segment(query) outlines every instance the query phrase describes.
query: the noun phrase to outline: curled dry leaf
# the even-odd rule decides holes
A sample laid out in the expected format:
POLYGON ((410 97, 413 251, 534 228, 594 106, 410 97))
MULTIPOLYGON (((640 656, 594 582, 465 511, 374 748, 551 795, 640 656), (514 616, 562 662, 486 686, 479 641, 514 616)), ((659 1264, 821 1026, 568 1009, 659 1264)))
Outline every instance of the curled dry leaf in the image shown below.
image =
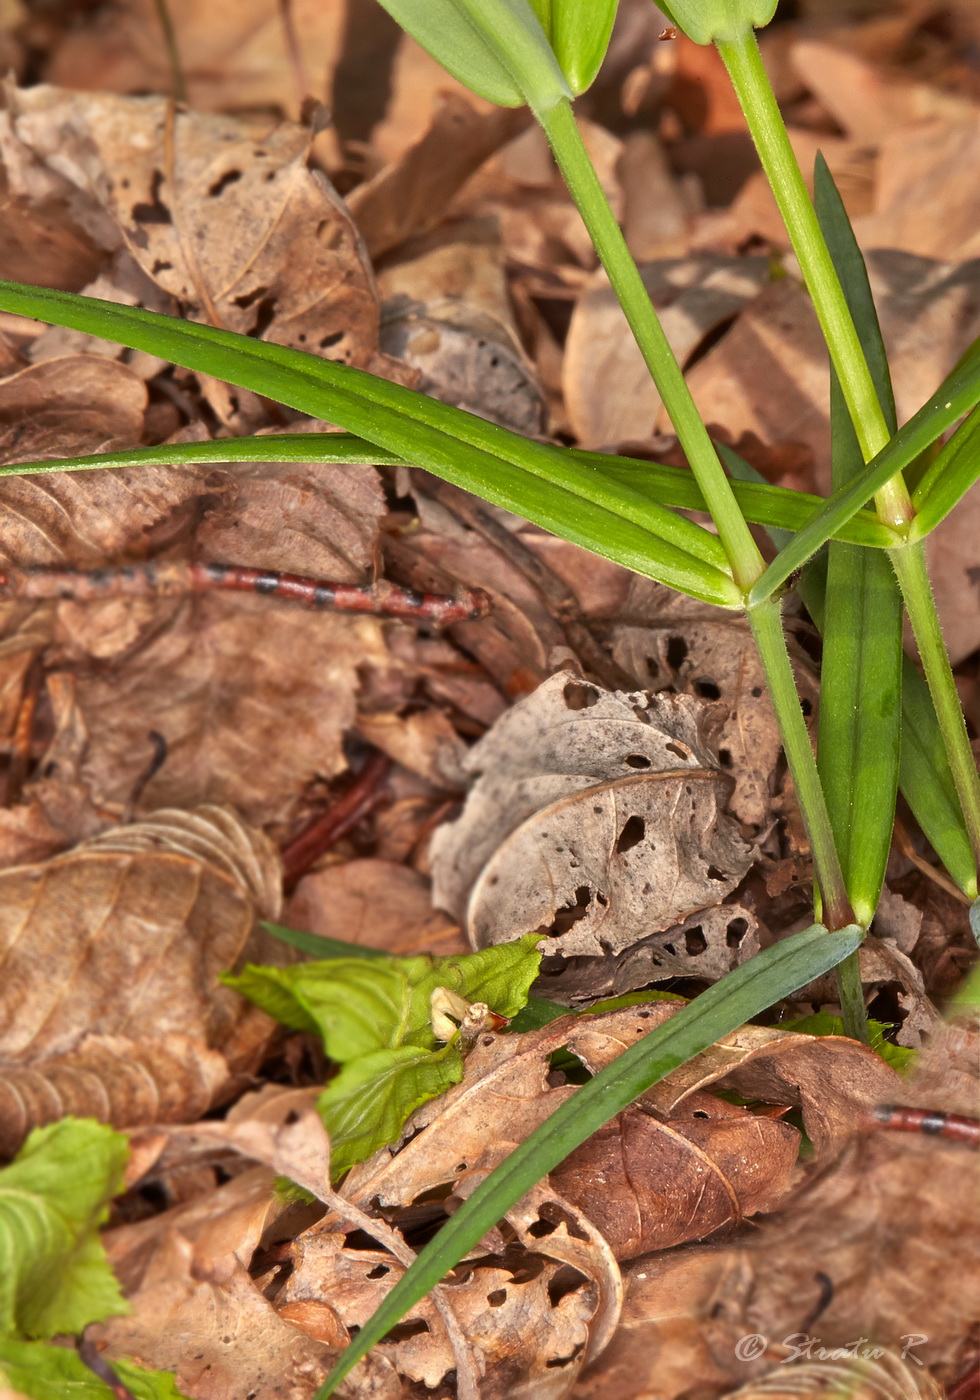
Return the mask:
POLYGON ((0 874, 2 909, 0 916, 0 1056, 2 1060, 2 1152, 13 1151, 28 1129, 68 1112, 91 1113, 121 1126, 203 1113, 235 1072, 252 1065, 273 1032, 272 1023, 218 981, 220 973, 247 958, 282 958, 284 950, 256 928, 255 916, 276 917, 279 907, 279 861, 268 840, 226 810, 205 807, 195 812, 161 811, 145 823, 113 829, 44 864, 10 869, 0 874))
POLYGON ((170 108, 163 97, 138 98, 75 93, 50 86, 10 92, 6 144, 20 145, 18 169, 33 176, 49 168, 74 187, 77 202, 108 215, 116 229, 114 247, 123 242, 149 277, 209 323, 366 367, 377 347, 377 299, 366 257, 351 218, 326 178, 306 164, 311 133, 303 127, 283 122, 257 139, 238 119, 170 108))
POLYGON ((716 904, 736 886, 751 864, 752 850, 723 811, 731 783, 713 764, 699 733, 704 706, 690 697, 608 693, 565 672, 556 674, 508 712, 471 751, 466 764, 476 778, 460 820, 439 830, 433 842, 434 901, 463 920, 474 946, 506 941, 535 928, 553 935, 544 950, 566 957, 620 952, 653 932, 667 929, 698 909, 716 904))
POLYGON ((918 1364, 907 1362, 899 1354, 869 1345, 864 1350, 877 1354, 872 1358, 859 1355, 851 1360, 846 1356, 823 1362, 807 1362, 775 1369, 759 1379, 731 1393, 730 1400, 835 1400, 845 1394, 848 1400, 942 1400, 943 1392, 933 1377, 918 1364))

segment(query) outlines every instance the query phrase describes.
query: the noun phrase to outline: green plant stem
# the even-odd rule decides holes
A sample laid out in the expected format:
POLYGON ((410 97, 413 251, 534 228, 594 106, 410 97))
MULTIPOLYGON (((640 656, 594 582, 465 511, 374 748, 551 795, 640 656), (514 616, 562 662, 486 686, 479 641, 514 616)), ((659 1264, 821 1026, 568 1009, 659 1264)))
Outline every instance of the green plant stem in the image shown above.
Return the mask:
POLYGON ((563 176, 590 235, 665 406, 714 521, 738 586, 746 593, 764 570, 764 562, 736 501, 727 478, 620 229, 606 199, 579 132, 570 103, 564 101, 536 114, 547 136, 563 176))
POLYGON ((926 565, 923 544, 919 542, 890 552, 912 628, 939 725, 975 860, 980 866, 980 778, 970 745, 964 716, 936 610, 926 565))
MULTIPOLYGON (((747 616, 758 649, 811 848, 816 879, 820 892, 825 923, 833 930, 855 923, 847 893, 825 798, 792 669, 778 601, 770 600, 748 611, 747 616)), ((868 1032, 857 952, 837 966, 838 995, 846 1035, 867 1044, 868 1032)))
MULTIPOLYGON (((891 436, 841 284, 821 230, 765 68, 753 30, 748 29, 736 39, 718 42, 718 50, 725 64, 795 252, 845 398, 865 462, 869 461, 886 445, 891 436)), ((880 517, 886 524, 902 527, 915 515, 903 478, 898 475, 875 496, 880 517)))
POLYGON ((770 600, 748 611, 747 616, 760 656, 810 843, 824 910, 824 921, 831 929, 845 926, 855 921, 847 896, 840 863, 810 738, 795 682, 783 628, 779 602, 770 600))

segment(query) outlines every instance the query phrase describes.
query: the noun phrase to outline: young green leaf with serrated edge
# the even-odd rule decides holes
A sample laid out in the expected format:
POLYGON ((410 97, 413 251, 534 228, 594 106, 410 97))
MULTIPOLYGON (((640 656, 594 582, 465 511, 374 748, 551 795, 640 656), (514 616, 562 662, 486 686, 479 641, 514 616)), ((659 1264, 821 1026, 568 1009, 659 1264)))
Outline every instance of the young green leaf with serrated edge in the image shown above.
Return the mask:
MULTIPOLYGON (((118 1393, 87 1367, 76 1352, 70 1348, 39 1343, 0 1339, 0 1386, 5 1384, 18 1394, 33 1400, 113 1400, 118 1393)), ((187 1400, 178 1389, 172 1373, 145 1370, 128 1361, 114 1360, 111 1366, 135 1400, 187 1400)))
MULTIPOLYGON (((331 1138, 331 1173, 336 1178, 396 1138, 410 1113, 461 1080, 464 1058, 456 1039, 444 1046, 432 1027, 432 994, 443 988, 470 1002, 481 1002, 508 1019, 523 1009, 540 964, 539 935, 533 935, 472 953, 439 957, 336 957, 282 968, 247 966, 240 975, 225 975, 224 981, 293 1029, 320 1032, 328 1057, 343 1067, 321 1096, 317 1105, 331 1138)), ((272 927, 302 948, 304 936, 272 927)))
POLYGON ((93 1120, 68 1118, 33 1131, 13 1162, 0 1170, 0 1337, 47 1338, 59 1333, 77 1334, 88 1324, 129 1310, 104 1254, 98 1231, 113 1196, 121 1190, 128 1149, 126 1137, 93 1120))
POLYGON ((359 1359, 399 1321, 403 1314, 436 1285, 536 1182, 548 1173, 591 1134, 673 1070, 772 1005, 838 964, 859 947, 864 931, 853 925, 831 932, 822 925, 814 925, 770 946, 702 993, 669 1020, 628 1049, 565 1102, 481 1184, 422 1251, 340 1359, 314 1400, 326 1400, 359 1359))

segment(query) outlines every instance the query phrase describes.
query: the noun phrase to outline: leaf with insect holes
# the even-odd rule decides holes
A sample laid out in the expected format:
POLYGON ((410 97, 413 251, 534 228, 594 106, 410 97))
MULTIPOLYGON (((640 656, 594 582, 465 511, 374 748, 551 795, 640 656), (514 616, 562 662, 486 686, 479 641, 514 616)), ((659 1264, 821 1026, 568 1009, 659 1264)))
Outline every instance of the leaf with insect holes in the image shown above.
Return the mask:
MULTIPOLYGON (((39 1342, 0 1341, 0 1386, 6 1384, 14 1391, 33 1400, 63 1400, 70 1395, 72 1400, 111 1400, 119 1393, 87 1367, 77 1352, 69 1348, 39 1342)), ((145 1370, 131 1362, 116 1359, 111 1365, 133 1400, 184 1400, 183 1392, 179 1391, 170 1372, 145 1370)))
POLYGON ((121 1189, 128 1150, 126 1138, 94 1120, 68 1118, 34 1131, 13 1162, 0 1170, 0 1337, 48 1338, 58 1333, 77 1333, 90 1323, 128 1309, 107 1261, 98 1233, 112 1197, 121 1189))
POLYGON ((279 1020, 297 1030, 319 1032, 329 1058, 344 1067, 320 1098, 318 1106, 332 1141, 332 1171, 337 1176, 395 1138, 411 1112, 461 1079, 464 1059, 456 1039, 445 1046, 433 1031, 432 994, 443 988, 469 1002, 483 1002, 501 1016, 511 1018, 524 1007, 539 967, 538 935, 530 934, 516 941, 475 953, 440 957, 338 958, 280 968, 249 965, 238 975, 226 975, 223 980, 279 1020))

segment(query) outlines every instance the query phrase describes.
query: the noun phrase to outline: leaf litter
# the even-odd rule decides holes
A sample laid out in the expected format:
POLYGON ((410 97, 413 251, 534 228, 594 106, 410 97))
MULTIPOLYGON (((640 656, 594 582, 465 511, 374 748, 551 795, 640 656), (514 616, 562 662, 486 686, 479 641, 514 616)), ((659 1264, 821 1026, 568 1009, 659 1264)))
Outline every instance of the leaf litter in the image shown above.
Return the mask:
MULTIPOLYGON (((438 632, 375 618, 303 614, 272 598, 220 596, 0 601, 0 730, 9 799, 0 813, 0 1150, 12 1157, 32 1127, 82 1114, 128 1130, 131 1167, 102 1238, 132 1310, 86 1332, 112 1364, 161 1368, 187 1396, 309 1396, 439 1222, 584 1079, 674 1010, 664 991, 689 995, 808 920, 809 854, 752 650, 738 622, 668 594, 416 471, 288 463, 5 477, 2 563, 22 570, 197 560, 348 582, 490 591, 492 612, 438 632), (339 941, 364 955, 350 983, 323 961, 325 987, 372 987, 370 953, 385 953, 394 986, 420 979, 408 1038, 351 1058, 336 1026, 281 1025, 221 978, 252 963, 266 986, 311 978, 313 964, 266 929, 264 919, 339 941), (342 1130, 332 1159, 315 1102, 357 1068, 353 1107, 362 1110, 396 1048, 453 1069, 426 1103, 398 1093, 384 1142, 369 1138, 348 1172, 342 1130), (487 996, 512 1029, 484 1020, 444 971, 524 937, 544 955, 528 1011, 487 996), (328 841, 282 905, 282 852, 324 822, 328 841), (374 751, 388 756, 350 824, 331 824, 374 751), (522 1021, 544 998, 577 1011, 545 1025, 522 1021), (590 1013, 597 999, 626 993, 633 1005, 590 1013)), ((4 274, 196 318, 369 368, 524 431, 676 461, 658 404, 638 393, 614 306, 538 132, 472 98, 377 14, 347 26, 338 2, 170 7, 185 57, 190 105, 173 107, 150 0, 118 0, 82 19, 17 11, 1 33, 13 71, 0 124, 7 225, 1 241, 4 274), (328 73, 334 125, 300 110, 328 73)), ((745 1026, 642 1097, 544 1180, 345 1382, 345 1395, 660 1397, 834 1393, 845 1362, 791 1356, 794 1332, 843 1349, 864 1334, 883 1354, 845 1367, 862 1397, 958 1395, 974 1361, 975 1225, 961 1145, 877 1129, 876 1104, 975 1114, 976 1028, 938 1013, 971 960, 966 919, 911 834, 889 863, 889 886, 861 971, 886 1054, 918 1046, 914 1077, 836 1033, 831 980, 803 989, 772 1026, 745 1026), (754 1361, 735 1349, 747 1333, 769 1339, 754 1361)), ((810 313, 712 54, 681 41, 661 45, 651 6, 627 3, 582 129, 709 422, 769 479, 813 491, 827 485, 827 399, 810 313)), ((761 37, 798 152, 828 156, 868 257, 901 406, 915 406, 976 336, 976 184, 960 178, 978 123, 967 8, 939 24, 904 6, 885 18, 782 23, 761 37)), ((179 440, 328 429, 247 393, 92 338, 0 317, 0 448, 7 463, 179 440)), ((940 607, 968 710, 977 694, 974 490, 930 545, 940 607)), ((812 717, 819 698, 805 616, 790 615, 795 669, 812 717)), ((11 1341, 0 1341, 0 1383, 22 1384, 11 1341)))

